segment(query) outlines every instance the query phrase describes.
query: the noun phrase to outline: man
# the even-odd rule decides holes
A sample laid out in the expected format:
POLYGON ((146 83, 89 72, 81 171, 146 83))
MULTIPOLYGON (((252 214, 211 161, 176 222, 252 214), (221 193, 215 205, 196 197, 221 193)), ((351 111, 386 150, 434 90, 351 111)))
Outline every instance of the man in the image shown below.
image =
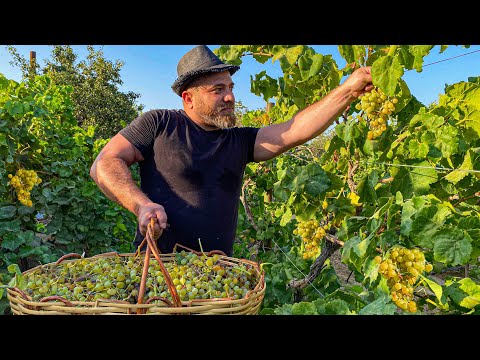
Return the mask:
POLYGON ((138 248, 145 235, 151 217, 156 218, 154 233, 161 253, 171 253, 176 243, 197 250, 221 250, 231 257, 236 228, 240 193, 244 169, 247 163, 269 160, 296 146, 304 143, 325 131, 340 114, 360 95, 373 88, 370 67, 359 68, 340 85, 321 100, 300 111, 290 121, 261 128, 237 127, 234 111, 235 101, 232 76, 240 67, 223 63, 208 47, 201 45, 192 49, 181 58, 177 67, 177 78, 172 86, 173 91, 183 99, 183 110, 152 110, 139 116, 110 140, 96 158, 91 168, 91 176, 106 196, 135 214, 138 219, 138 227, 134 243, 138 248), (140 189, 132 179, 129 166, 139 162, 141 183, 140 189))

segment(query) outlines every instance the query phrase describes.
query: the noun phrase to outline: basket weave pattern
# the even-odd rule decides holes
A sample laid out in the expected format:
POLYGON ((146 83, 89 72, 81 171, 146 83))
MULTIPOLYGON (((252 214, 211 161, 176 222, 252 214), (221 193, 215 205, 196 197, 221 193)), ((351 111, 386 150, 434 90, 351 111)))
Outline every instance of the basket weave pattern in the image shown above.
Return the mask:
MULTIPOLYGON (((144 257, 144 267, 137 304, 132 304, 126 301, 110 299, 98 299, 94 301, 70 301, 59 296, 47 296, 38 301, 32 301, 31 297, 17 287, 7 288, 7 296, 13 314, 18 315, 120 315, 124 314, 151 315, 200 314, 211 315, 217 314, 224 315, 252 315, 258 313, 265 294, 265 280, 264 273, 258 263, 252 261, 220 255, 218 263, 229 266, 233 266, 241 264, 247 264, 255 270, 258 280, 257 284, 241 299, 222 298, 202 299, 196 299, 185 301, 181 301, 172 282, 170 275, 163 264, 175 261, 175 253, 159 254, 156 244, 152 241, 153 227, 153 222, 150 223, 146 238, 147 246, 144 257), (170 284, 169 289, 173 302, 163 298, 154 297, 143 301, 149 260, 154 257, 161 266, 167 284, 170 284), (154 300, 161 300, 159 303, 154 300)), ((139 253, 106 253, 93 256, 92 258, 117 256, 124 257, 134 256, 139 253)), ((34 272, 45 266, 52 266, 52 264, 46 264, 35 267, 24 272, 23 276, 34 272)), ((79 259, 69 260, 64 256, 55 263, 75 261, 79 259)), ((213 250, 208 255, 219 252, 213 250)), ((189 250, 198 254, 193 250, 189 250)))

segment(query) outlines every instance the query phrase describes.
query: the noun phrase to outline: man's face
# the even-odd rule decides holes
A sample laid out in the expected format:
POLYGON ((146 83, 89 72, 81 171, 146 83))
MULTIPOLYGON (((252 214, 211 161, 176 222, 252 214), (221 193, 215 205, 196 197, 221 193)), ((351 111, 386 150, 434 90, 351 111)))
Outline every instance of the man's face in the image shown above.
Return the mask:
POLYGON ((232 127, 236 125, 236 117, 234 109, 235 105, 235 98, 233 92, 233 88, 234 84, 228 71, 214 73, 200 79, 194 84, 193 93, 193 109, 198 116, 208 125, 224 129, 232 127))

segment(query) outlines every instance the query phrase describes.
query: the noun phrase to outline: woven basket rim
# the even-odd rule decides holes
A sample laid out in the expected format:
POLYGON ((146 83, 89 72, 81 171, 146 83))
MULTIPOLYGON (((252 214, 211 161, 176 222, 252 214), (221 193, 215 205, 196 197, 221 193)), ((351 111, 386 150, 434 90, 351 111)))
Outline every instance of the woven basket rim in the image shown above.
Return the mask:
MULTIPOLYGON (((7 288, 7 294, 13 314, 44 314, 48 313, 55 314, 139 314, 139 310, 143 310, 144 314, 212 314, 235 313, 257 314, 266 292, 265 273, 258 263, 244 258, 237 258, 219 254, 219 261, 225 264, 234 265, 239 263, 250 264, 257 272, 258 280, 254 288, 248 291, 245 297, 239 299, 225 298, 197 299, 181 301, 181 306, 170 306, 164 302, 137 303, 133 304, 126 301, 107 299, 98 299, 94 301, 65 301, 56 298, 48 301, 35 301, 21 290, 17 288, 7 288)), ((61 262, 72 262, 84 259, 92 259, 104 257, 125 257, 145 255, 145 251, 132 253, 126 252, 113 252, 97 254, 86 258, 82 257, 73 259, 66 258, 61 262)), ((58 261, 42 264, 24 271, 21 275, 27 275, 42 268, 57 265, 58 261)), ((161 253, 160 259, 167 262, 174 260, 176 253, 161 253)), ((155 258, 150 254, 151 260, 155 258)))

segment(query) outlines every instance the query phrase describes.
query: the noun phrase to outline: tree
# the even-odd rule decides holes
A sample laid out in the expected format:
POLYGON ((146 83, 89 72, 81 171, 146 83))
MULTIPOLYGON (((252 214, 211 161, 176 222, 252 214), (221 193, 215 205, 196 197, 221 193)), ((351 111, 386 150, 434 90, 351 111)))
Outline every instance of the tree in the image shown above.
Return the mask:
POLYGON ((71 46, 65 45, 53 45, 50 59, 46 59, 43 68, 36 63, 32 64, 12 46, 6 47, 14 59, 10 63, 20 69, 24 78, 33 77, 37 74, 44 74, 50 76, 55 85, 69 85, 73 86, 72 101, 74 105, 74 115, 78 122, 78 125, 85 129, 92 125, 96 126, 95 138, 109 138, 119 131, 122 127, 140 114, 145 106, 136 102, 140 94, 130 91, 125 93, 119 90, 119 86, 123 84, 119 73, 124 64, 120 59, 113 62, 105 58, 102 49, 96 50, 91 45, 87 45, 88 54, 85 60, 78 61, 78 56, 74 52, 71 46))

